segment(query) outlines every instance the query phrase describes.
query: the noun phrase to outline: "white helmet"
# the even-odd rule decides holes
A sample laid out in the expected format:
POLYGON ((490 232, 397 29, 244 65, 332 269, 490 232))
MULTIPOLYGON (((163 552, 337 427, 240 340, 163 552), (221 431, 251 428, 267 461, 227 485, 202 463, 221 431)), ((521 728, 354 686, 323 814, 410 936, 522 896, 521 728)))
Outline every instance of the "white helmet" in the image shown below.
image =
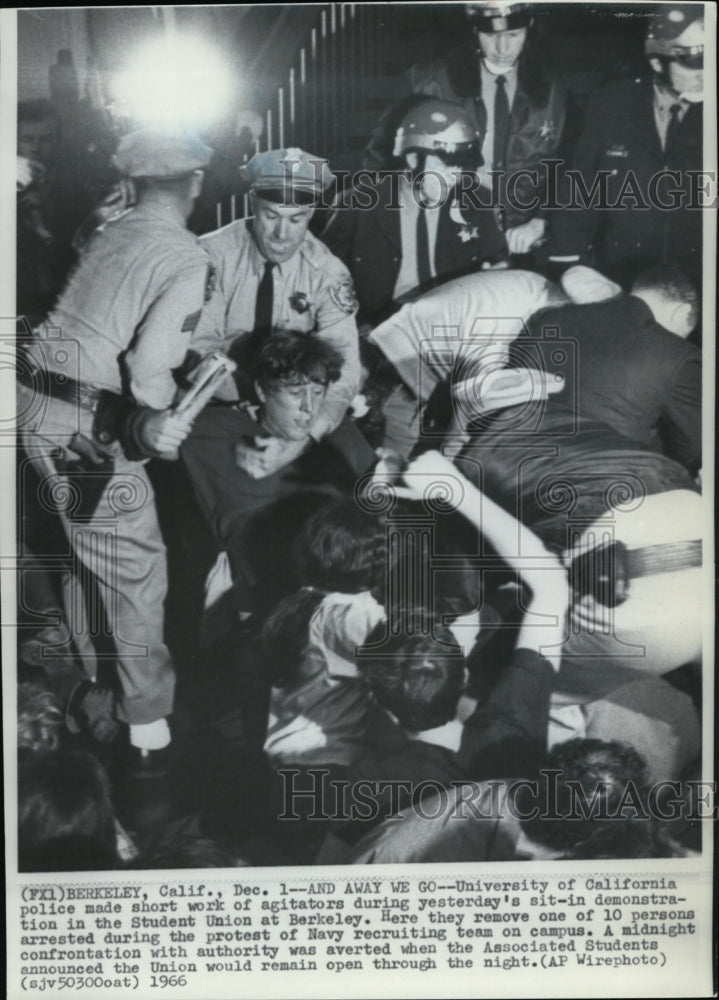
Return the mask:
POLYGON ((651 19, 645 42, 645 52, 647 56, 662 57, 679 62, 688 68, 698 69, 703 67, 704 33, 703 4, 673 4, 662 7, 651 19))
POLYGON ((432 98, 428 98, 416 105, 405 115, 396 133, 393 154, 399 156, 409 151, 422 151, 440 156, 458 164, 463 160, 471 161, 472 167, 480 164, 481 135, 467 113, 459 106, 449 101, 432 98))

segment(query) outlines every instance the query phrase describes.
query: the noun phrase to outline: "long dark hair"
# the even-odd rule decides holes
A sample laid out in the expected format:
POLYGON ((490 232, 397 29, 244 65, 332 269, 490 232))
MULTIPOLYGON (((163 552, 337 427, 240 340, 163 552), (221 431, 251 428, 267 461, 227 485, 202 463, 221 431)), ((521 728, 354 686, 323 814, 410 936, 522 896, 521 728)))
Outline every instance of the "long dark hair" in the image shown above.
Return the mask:
POLYGON ((432 618, 431 612, 426 608, 412 607, 398 610, 391 622, 394 630, 388 634, 388 622, 380 622, 371 632, 358 660, 361 677, 380 705, 392 713, 407 731, 418 732, 440 726, 454 719, 464 683, 465 660, 450 630, 432 618), (373 647, 381 650, 378 655, 373 652, 373 647))
POLYGON ((302 584, 328 592, 358 593, 365 590, 376 592, 383 585, 386 557, 385 529, 381 519, 359 507, 353 498, 338 498, 319 508, 307 521, 295 544, 294 555, 302 584))

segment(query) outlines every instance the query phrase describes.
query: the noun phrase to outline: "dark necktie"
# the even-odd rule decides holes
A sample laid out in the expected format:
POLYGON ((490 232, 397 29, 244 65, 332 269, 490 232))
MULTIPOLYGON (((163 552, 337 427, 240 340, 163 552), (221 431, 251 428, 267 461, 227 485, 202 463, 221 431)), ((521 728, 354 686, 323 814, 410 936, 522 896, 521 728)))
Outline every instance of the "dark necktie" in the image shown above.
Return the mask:
POLYGON ((256 301, 254 330, 270 331, 272 327, 273 305, 273 270, 276 264, 267 260, 264 265, 264 273, 258 287, 256 301))
POLYGON ((673 103, 670 108, 670 116, 667 128, 664 147, 665 151, 669 150, 673 144, 681 123, 679 116, 682 106, 680 103, 673 103))
POLYGON ((502 75, 497 75, 495 79, 494 130, 493 169, 500 170, 504 168, 509 127, 510 111, 508 97, 506 89, 506 78, 502 75))
POLYGON ((420 203, 417 221, 416 243, 417 249, 417 269, 419 285, 424 285, 430 282, 432 278, 430 259, 429 237, 425 206, 420 203))

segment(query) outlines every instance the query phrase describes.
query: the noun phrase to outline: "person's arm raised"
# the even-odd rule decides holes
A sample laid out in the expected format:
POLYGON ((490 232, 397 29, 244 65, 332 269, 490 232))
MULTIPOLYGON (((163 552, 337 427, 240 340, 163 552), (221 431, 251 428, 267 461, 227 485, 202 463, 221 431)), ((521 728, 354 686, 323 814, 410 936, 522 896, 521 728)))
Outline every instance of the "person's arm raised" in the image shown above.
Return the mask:
POLYGON ((434 492, 461 513, 480 531, 498 553, 530 589, 532 596, 524 616, 516 647, 540 651, 558 670, 561 657, 561 644, 564 638, 568 599, 567 573, 559 558, 548 550, 534 532, 471 484, 453 463, 437 452, 427 452, 411 462, 404 474, 404 481, 416 499, 431 499, 434 492), (537 616, 543 616, 546 621, 540 624, 537 616))

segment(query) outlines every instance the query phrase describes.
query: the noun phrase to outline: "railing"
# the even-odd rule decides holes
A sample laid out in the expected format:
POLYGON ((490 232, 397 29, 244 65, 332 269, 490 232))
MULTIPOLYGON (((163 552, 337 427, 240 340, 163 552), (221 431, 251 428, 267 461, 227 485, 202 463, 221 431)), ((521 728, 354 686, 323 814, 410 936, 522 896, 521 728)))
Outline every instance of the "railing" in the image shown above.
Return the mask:
MULTIPOLYGON (((380 79, 398 31, 396 4, 332 3, 323 8, 306 42, 301 48, 282 85, 278 86, 263 116, 263 133, 254 143, 254 153, 272 149, 298 146, 331 160, 332 156, 347 150, 352 136, 350 124, 368 110, 366 87, 368 81, 380 79)), ((237 191, 216 204, 216 222, 218 227, 249 215, 248 196, 237 191)), ((245 163, 252 154, 244 156, 245 163)))

